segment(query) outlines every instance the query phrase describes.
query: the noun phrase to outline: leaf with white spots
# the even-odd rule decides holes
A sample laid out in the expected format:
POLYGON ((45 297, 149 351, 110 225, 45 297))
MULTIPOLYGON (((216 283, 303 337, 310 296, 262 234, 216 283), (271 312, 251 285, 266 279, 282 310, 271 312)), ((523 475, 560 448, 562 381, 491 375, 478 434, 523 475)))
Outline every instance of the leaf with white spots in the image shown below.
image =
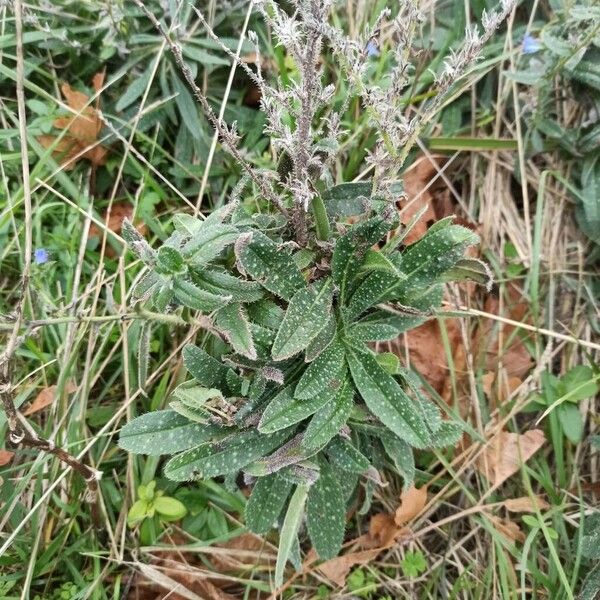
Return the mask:
POLYGON ((319 281, 308 287, 297 292, 290 301, 283 320, 280 326, 272 348, 272 356, 274 361, 280 361, 290 357, 305 349, 308 345, 326 325, 328 321, 333 297, 333 287, 331 279, 327 278, 319 281))
POLYGON ((341 486, 334 473, 324 459, 320 466, 320 475, 316 483, 310 488, 306 507, 308 532, 314 548, 321 559, 329 559, 335 557, 339 552, 344 539, 346 507, 341 486))
POLYGON ((337 240, 334 251, 331 265, 333 280, 339 288, 340 303, 344 304, 349 292, 350 284, 359 272, 365 258, 368 249, 380 240, 390 228, 391 224, 379 216, 351 226, 351 229, 337 240))
POLYGON ((354 383, 370 411, 375 416, 387 427, 402 439, 419 448, 425 448, 431 443, 431 437, 430 432, 420 412, 411 399, 392 376, 388 375, 379 364, 371 352, 348 347, 346 355, 354 383))
POLYGON ((236 255, 242 269, 256 281, 270 291, 286 300, 290 300, 297 291, 305 287, 306 283, 292 256, 261 232, 254 231, 246 235, 236 247, 236 255))
POLYGON ((398 472, 403 478, 403 489, 406 490, 412 486, 416 471, 413 450, 405 441, 392 434, 383 434, 380 439, 386 452, 393 462, 398 472))
POLYGON ((288 427, 305 419, 313 414, 318 410, 331 401, 334 395, 331 391, 327 392, 323 392, 309 399, 298 399, 293 397, 292 389, 288 387, 281 391, 269 404, 263 414, 259 423, 258 428, 261 433, 271 433, 288 427))
POLYGON ((192 344, 188 344, 183 349, 183 361, 186 368, 195 379, 201 384, 209 388, 215 387, 221 389, 226 379, 227 371, 227 367, 211 356, 204 350, 192 344))
POLYGON ((336 318, 332 315, 330 315, 326 324, 313 340, 308 345, 305 352, 305 362, 311 362, 319 356, 321 352, 323 352, 335 338, 337 327, 336 318))
POLYGON ((245 508, 246 524, 251 531, 258 534, 265 534, 273 527, 277 520, 293 486, 293 484, 275 473, 274 474, 258 478, 253 488, 245 508))
POLYGON ((349 378, 345 378, 343 382, 332 401, 326 404, 314 414, 304 434, 302 446, 308 449, 313 449, 325 446, 331 439, 337 435, 350 416, 354 403, 354 396, 355 390, 349 378))
POLYGON ((144 414, 127 423, 121 430, 119 440, 119 446, 130 452, 157 456, 167 454, 172 454, 186 450, 202 443, 218 433, 222 429, 215 425, 205 425, 193 422, 171 410, 161 410, 144 414))
POLYGON ((295 398, 306 399, 311 398, 324 391, 336 391, 340 387, 345 369, 345 353, 344 346, 338 341, 334 341, 311 363, 303 374, 296 387, 294 394, 295 398))
POLYGON ((217 328, 225 337, 236 352, 252 360, 256 360, 257 354, 246 312, 242 304, 235 303, 224 307, 218 310, 215 316, 215 323, 217 328))
POLYGON ((206 443, 175 456, 168 461, 164 470, 165 476, 174 481, 186 481, 236 473, 246 465, 270 452, 281 445, 290 434, 286 431, 280 431, 271 435, 262 435, 257 432, 253 431, 245 433, 236 433, 229 442, 206 443))
POLYGON ((330 460, 331 464, 340 469, 346 471, 353 473, 362 473, 368 470, 371 465, 368 459, 356 448, 349 441, 339 435, 331 442, 327 448, 327 453, 330 460))

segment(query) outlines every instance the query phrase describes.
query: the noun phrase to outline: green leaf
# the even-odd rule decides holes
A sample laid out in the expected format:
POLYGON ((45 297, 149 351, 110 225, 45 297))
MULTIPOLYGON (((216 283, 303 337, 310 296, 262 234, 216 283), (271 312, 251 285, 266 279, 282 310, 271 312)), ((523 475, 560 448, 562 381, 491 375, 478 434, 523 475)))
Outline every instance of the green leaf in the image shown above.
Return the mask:
POLYGON ((445 447, 457 445, 463 434, 464 428, 461 423, 448 421, 442 421, 440 426, 432 435, 432 445, 435 447, 445 447))
POLYGON ((305 352, 305 362, 311 362, 319 356, 321 352, 325 350, 335 337, 337 329, 336 321, 334 316, 330 315, 326 324, 313 340, 308 345, 305 352))
POLYGON ((153 504, 156 511, 164 519, 170 521, 176 521, 182 519, 187 514, 187 510, 184 504, 178 500, 174 498, 166 496, 160 496, 154 499, 153 504))
POLYGON ((206 227, 201 227, 199 231, 183 246, 182 251, 183 256, 188 260, 191 265, 198 266, 205 265, 218 256, 226 246, 233 244, 240 234, 235 226, 217 223, 206 227))
POLYGON ((207 291, 219 296, 227 296, 231 297, 233 302, 255 302, 263 297, 263 291, 261 286, 257 282, 244 280, 231 275, 224 271, 209 269, 205 269, 200 272, 192 273, 192 277, 195 284, 207 291))
POLYGON ((338 436, 328 446, 327 451, 331 464, 344 471, 355 473, 362 473, 368 470, 370 466, 369 460, 348 441, 340 436, 338 436))
POLYGON ((271 300, 269 299, 263 299, 257 302, 254 302, 247 307, 248 313, 252 323, 272 330, 276 332, 279 328, 284 315, 284 310, 271 300))
POLYGON ((309 287, 299 290, 290 301, 284 317, 272 347, 272 358, 276 361, 284 360, 305 349, 324 327, 328 322, 333 296, 333 287, 331 279, 327 278, 315 283, 309 287))
POLYGON ((206 291, 200 288, 190 281, 182 278, 176 278, 173 282, 173 292, 178 301, 187 307, 207 313, 212 312, 224 306, 231 301, 231 296, 219 296, 206 291))
POLYGON ((186 481, 203 478, 208 478, 237 472, 245 466, 275 449, 290 435, 288 431, 280 431, 271 435, 263 435, 253 431, 246 433, 237 433, 231 441, 227 444, 220 442, 216 444, 206 443, 175 456, 168 461, 164 470, 165 476, 174 481, 186 481))
POLYGON ((162 278, 155 271, 150 271, 145 274, 142 277, 134 287, 132 293, 133 299, 144 301, 153 293, 162 281, 162 278))
POLYGON ((319 479, 309 490, 307 504, 307 527, 314 548, 321 559, 329 559, 337 556, 343 543, 346 518, 346 507, 341 486, 332 470, 326 462, 321 461, 319 479))
POLYGON ((227 373, 227 367, 198 347, 188 343, 183 349, 183 361, 184 365, 190 374, 201 384, 206 387, 210 388, 214 387, 219 388, 223 387, 227 373))
POLYGON ((381 353, 377 353, 375 357, 378 363, 388 374, 392 375, 396 375, 400 373, 400 361, 397 355, 391 352, 383 352, 381 353))
POLYGON ((584 424, 582 416, 577 405, 571 403, 565 402, 556 407, 557 415, 565 436, 574 444, 578 444, 582 440, 584 428, 584 424))
POLYGON ((414 481, 416 471, 413 451, 409 444, 396 436, 391 434, 381 436, 381 440, 386 453, 387 453, 393 462, 398 472, 404 478, 403 487, 404 491, 410 488, 414 481))
POLYGON ((426 448, 431 442, 430 433, 421 415, 411 399, 400 386, 397 381, 387 374, 370 352, 354 349, 348 349, 347 358, 354 383, 370 411, 387 427, 402 439, 419 448, 426 448))
POLYGON ((133 81, 121 95, 115 106, 116 112, 121 112, 142 96, 151 77, 155 65, 151 62, 141 75, 134 75, 133 81))
POLYGON ((402 272, 407 276, 407 280, 392 294, 387 294, 386 299, 395 300, 405 303, 411 299, 419 297, 428 292, 431 286, 439 282, 441 277, 458 263, 463 257, 464 251, 470 246, 479 243, 479 237, 472 231, 461 226, 450 225, 440 228, 435 226, 429 229, 426 235, 417 242, 409 247, 402 255, 402 272))
POLYGON ((157 253, 157 261, 156 266, 157 272, 165 274, 178 274, 185 273, 186 267, 184 263, 184 259, 180 252, 175 248, 164 245, 165 246, 160 247, 157 253))
POLYGON ((331 265, 333 280, 339 288, 340 304, 344 304, 349 291, 350 283, 357 275, 365 259, 367 250, 382 238, 392 225, 380 217, 375 217, 351 227, 349 231, 337 240, 333 254, 331 265))
POLYGON ((275 572, 275 587, 278 588, 283 584, 283 578, 285 566, 291 554, 298 532, 304 511, 304 506, 307 499, 309 488, 307 485, 298 485, 290 500, 282 528, 281 532, 275 572))
POLYGON ((345 352, 344 347, 340 342, 336 341, 328 346, 308 367, 299 381, 295 389, 294 394, 295 398, 306 399, 311 398, 324 391, 334 391, 339 389, 345 369, 345 352))
POLYGON ((337 185, 325 191, 322 196, 328 215, 335 220, 339 217, 357 216, 365 212, 367 208, 365 201, 369 199, 371 195, 373 184, 369 181, 364 182, 348 182, 337 185))
POLYGON ((127 423, 121 430, 119 440, 119 446, 129 452, 156 456, 166 454, 172 454, 185 450, 202 443, 211 437, 220 429, 216 426, 208 426, 192 422, 171 410, 161 410, 144 414, 127 423))
POLYGON ((330 401, 333 397, 333 393, 322 393, 314 397, 307 400, 298 399, 293 397, 292 390, 288 387, 281 391, 269 404, 263 414, 259 423, 258 428, 261 433, 271 433, 288 427, 305 419, 313 414, 330 401))
POLYGON ((313 449, 324 447, 333 437, 337 435, 342 427, 347 421, 354 405, 354 388, 348 378, 346 378, 332 401, 326 404, 314 414, 305 432, 302 443, 302 446, 308 449, 313 449))
POLYGON ((253 488, 245 509, 246 523, 249 529, 255 533, 260 534, 265 534, 271 529, 279 516, 293 486, 293 484, 275 473, 274 474, 258 478, 253 488))
POLYGON ((257 354, 246 312, 241 304, 236 303, 224 307, 218 310, 215 316, 215 323, 217 328, 225 337, 236 352, 252 360, 256 360, 257 354))
POLYGON ((286 300, 290 300, 297 291, 305 287, 306 283, 293 258, 268 237, 260 232, 254 231, 241 238, 235 248, 237 259, 243 270, 264 287, 273 293, 286 300))
POLYGON ((146 518, 148 512, 149 506, 148 502, 144 500, 137 500, 130 508, 128 512, 127 521, 129 528, 146 518))
POLYGON ((485 286, 489 292, 493 283, 493 275, 488 265, 484 262, 475 258, 465 258, 460 260, 442 276, 442 281, 457 281, 470 280, 485 286))
POLYGON ((203 386, 199 386, 192 380, 180 384, 172 393, 172 397, 192 408, 196 408, 201 409, 207 401, 217 398, 223 400, 223 395, 219 389, 213 388, 207 388, 203 386))
POLYGON ((594 375, 593 371, 590 367, 583 365, 579 365, 572 368, 560 378, 557 391, 557 395, 566 399, 572 402, 577 402, 593 396, 597 394, 600 387, 598 380, 599 377, 594 375))
POLYGON ((175 101, 181 115, 181 125, 187 128, 193 137, 201 140, 203 127, 198 114, 198 108, 191 94, 177 75, 173 75, 172 80, 174 90, 176 94, 175 101))
POLYGON ((355 319, 372 306, 381 302, 388 298, 393 297, 397 291, 401 289, 407 277, 384 271, 377 271, 370 274, 360 285, 352 296, 347 308, 343 313, 348 321, 355 319))

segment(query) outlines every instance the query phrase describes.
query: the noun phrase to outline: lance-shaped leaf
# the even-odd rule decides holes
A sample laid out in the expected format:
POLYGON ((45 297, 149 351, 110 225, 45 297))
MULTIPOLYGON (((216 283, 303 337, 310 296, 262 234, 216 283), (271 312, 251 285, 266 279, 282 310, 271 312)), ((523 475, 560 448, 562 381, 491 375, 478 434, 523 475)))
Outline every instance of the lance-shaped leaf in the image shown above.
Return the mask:
POLYGON ((180 252, 175 248, 165 245, 158 249, 157 255, 156 268, 157 272, 164 274, 181 274, 187 272, 187 266, 184 261, 184 259, 180 252))
POLYGON ((408 278, 401 287, 386 297, 391 300, 398 300, 403 303, 420 296, 429 291, 431 285, 438 283, 441 277, 461 260, 466 248, 479 242, 479 238, 472 230, 456 225, 451 225, 438 229, 430 228, 427 234, 416 243, 410 246, 402 255, 402 271, 408 278))
POLYGON ((291 554, 296 541, 309 489, 308 485, 298 485, 291 498, 288 507, 281 532, 275 571, 275 585, 278 589, 283 583, 283 577, 286 564, 291 554))
POLYGON ((343 217, 356 216, 365 212, 368 208, 368 199, 370 198, 373 185, 369 180, 365 182, 348 182, 337 185, 325 191, 322 196, 328 215, 334 220, 341 216, 343 217))
POLYGON ((410 445, 403 440, 392 434, 385 434, 380 437, 383 444, 385 451, 392 460, 397 470, 404 480, 403 485, 404 490, 410 488, 414 481, 415 473, 416 474, 413 450, 410 445))
POLYGON ((203 385, 209 388, 217 388, 221 389, 225 382, 228 369, 227 367, 211 356, 207 352, 192 344, 188 344, 183 349, 183 362, 185 367, 196 380, 203 385))
POLYGON ((241 304, 235 303, 224 307, 217 311, 215 318, 215 322, 216 326, 236 352, 252 360, 256 360, 257 354, 246 312, 241 304))
POLYGON ((193 281, 199 287, 218 296, 230 296, 234 302, 254 302, 261 299, 263 295, 263 291, 261 287, 257 282, 244 280, 234 276, 226 272, 213 269, 206 269, 192 274, 193 281))
POLYGON ((344 315, 348 321, 355 319, 370 307, 381 302, 389 297, 393 297, 395 294, 404 284, 406 277, 384 271, 377 271, 370 274, 360 285, 352 296, 346 310, 344 310, 344 315))
POLYGON ((240 234, 236 227, 232 225, 221 224, 217 223, 207 227, 202 227, 198 232, 193 235, 189 241, 185 243, 182 249, 182 254, 186 258, 190 265, 197 266, 206 264, 212 260, 220 254, 226 246, 233 244, 240 234))
POLYGON ((310 489, 306 506, 308 531, 314 548, 321 559, 329 559, 335 557, 339 553, 344 537, 346 507, 341 486, 333 471, 325 460, 321 461, 319 479, 310 489))
POLYGON ((179 302, 188 307, 197 310, 207 313, 212 312, 224 306, 231 301, 231 296, 224 296, 216 295, 202 289, 190 281, 180 277, 176 277, 173 282, 173 293, 179 302))
POLYGON ((355 473, 362 473, 368 470, 370 466, 369 460, 356 448, 347 440, 338 435, 327 447, 327 453, 329 457, 331 464, 344 471, 355 473))
POLYGON ((154 271, 150 271, 145 273, 132 290, 132 295, 134 299, 144 301, 152 294, 163 281, 163 278, 154 271))
POLYGON ((384 369, 379 365, 372 353, 348 347, 346 356, 355 385, 369 409, 385 426, 412 445, 422 449, 431 443, 430 432, 419 410, 394 378, 386 373, 384 369))
POLYGON ((337 329, 336 318, 332 315, 330 315, 326 324, 323 328, 311 342, 307 347, 305 353, 305 362, 311 362, 319 356, 329 345, 334 340, 337 329))
POLYGON ((262 416, 258 426, 259 431, 263 433, 271 433, 285 428, 301 421, 313 414, 331 400, 335 396, 331 391, 323 392, 309 399, 298 399, 293 396, 292 389, 289 387, 281 391, 270 403, 267 407, 262 416))
POLYGON ((474 281, 486 287, 489 292, 493 283, 493 275, 487 263, 475 258, 465 258, 458 261, 450 270, 446 271, 442 277, 443 281, 456 281, 469 280, 474 281))
POLYGON ((214 425, 204 425, 193 422, 171 410, 161 410, 144 414, 127 423, 121 430, 119 440, 119 447, 134 453, 153 455, 173 454, 201 444, 215 435, 222 429, 214 425))
POLYGON ((262 435, 257 432, 253 432, 236 434, 235 438, 227 444, 222 442, 217 444, 205 443, 173 457, 167 463, 164 470, 165 476, 174 481, 186 481, 196 479, 214 477, 238 472, 243 467, 260 457, 270 452, 281 444, 290 434, 286 431, 281 431, 271 435, 262 435))
POLYGON ((290 357, 305 349, 318 334, 328 322, 333 295, 333 287, 331 279, 327 278, 297 292, 290 301, 283 320, 280 326, 272 348, 272 358, 276 361, 280 361, 290 357))
POLYGON ((345 369, 345 350, 343 345, 338 341, 334 341, 309 365, 299 381, 294 392, 295 398, 306 399, 311 398, 324 391, 336 391, 340 387, 345 369))
POLYGON ((351 227, 349 231, 337 240, 334 251, 331 265, 333 280, 339 288, 340 301, 343 305, 349 292, 350 283, 358 273, 364 261, 368 249, 381 239, 390 227, 390 223, 380 217, 375 217, 351 227))
POLYGON ((292 465, 297 471, 299 464, 314 456, 320 449, 310 450, 302 446, 302 434, 298 434, 268 456, 263 457, 244 467, 244 472, 250 475, 260 477, 265 476, 272 473, 279 472, 292 465))
POLYGON ((272 528, 280 514, 293 486, 291 482, 274 473, 274 474, 258 478, 253 488, 245 508, 246 524, 251 531, 258 534, 265 534, 272 528))
POLYGON ((270 329, 276 332, 280 325, 284 315, 284 310, 273 301, 269 299, 261 299, 263 300, 249 304, 247 308, 250 319, 253 323, 265 328, 270 329))
POLYGON ((242 269, 256 281, 270 291, 286 300, 290 300, 297 291, 305 287, 306 283, 293 258, 268 237, 260 232, 254 231, 243 235, 236 244, 235 248, 237 259, 242 269))
POLYGON ((332 401, 326 404, 314 414, 304 434, 302 446, 308 449, 313 449, 324 447, 331 439, 337 435, 342 427, 347 421, 354 405, 353 399, 354 395, 354 388, 349 378, 346 378, 337 392, 332 401))
POLYGON ((441 425, 432 435, 432 446, 441 448, 456 445, 462 437, 465 428, 458 422, 443 421, 441 425))

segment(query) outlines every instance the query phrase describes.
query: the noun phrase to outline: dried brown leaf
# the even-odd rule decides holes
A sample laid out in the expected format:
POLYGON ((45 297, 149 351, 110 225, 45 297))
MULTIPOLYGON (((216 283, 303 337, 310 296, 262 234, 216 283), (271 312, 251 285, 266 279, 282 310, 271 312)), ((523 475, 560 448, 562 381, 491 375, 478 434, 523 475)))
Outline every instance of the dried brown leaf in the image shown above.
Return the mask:
POLYGON ((519 513, 524 512, 529 512, 533 513, 537 510, 547 510, 550 506, 544 499, 539 496, 531 497, 527 496, 504 500, 504 507, 511 512, 515 512, 519 513))
POLYGON ((14 456, 14 453, 6 450, 0 449, 0 467, 5 466, 10 463, 10 462, 14 456))
MULTIPOLYGON (((53 385, 44 388, 41 390, 33 401, 23 413, 23 415, 27 416, 38 412, 55 401, 56 398, 57 386, 53 385)), ((73 382, 69 381, 65 386, 65 390, 68 394, 73 392, 78 388, 73 382)))
POLYGON ((399 526, 406 524, 420 514, 425 506, 427 501, 427 487, 416 488, 413 484, 409 489, 402 493, 400 498, 401 503, 396 512, 394 518, 395 523, 399 526))
POLYGON ((542 430, 534 429, 522 434, 502 431, 488 442, 484 450, 475 463, 476 468, 486 477, 494 487, 501 485, 504 481, 519 471, 522 465, 534 455, 546 441, 542 430))

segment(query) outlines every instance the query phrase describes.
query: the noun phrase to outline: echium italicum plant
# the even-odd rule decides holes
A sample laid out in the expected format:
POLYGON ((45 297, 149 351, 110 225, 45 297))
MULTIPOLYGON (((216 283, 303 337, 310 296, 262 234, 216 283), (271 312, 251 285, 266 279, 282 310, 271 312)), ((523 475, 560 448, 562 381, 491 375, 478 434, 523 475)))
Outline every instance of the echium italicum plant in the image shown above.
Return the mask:
MULTIPOLYGON (((461 433, 460 424, 442 416, 439 408, 422 392, 418 378, 402 367, 394 355, 374 351, 374 343, 390 340, 427 319, 441 302, 444 283, 468 278, 487 283, 487 268, 477 260, 463 257, 467 248, 478 243, 477 234, 446 219, 434 224, 416 244, 402 245, 408 228, 398 225, 396 202, 402 193, 398 173, 417 136, 479 56, 483 45, 513 6, 506 0, 498 11, 484 17, 482 34, 469 28, 464 44, 448 57, 436 80, 436 95, 422 106, 417 117, 407 118, 400 106, 413 76, 412 40, 419 30, 422 16, 410 0, 403 4, 395 17, 387 10, 355 40, 327 22, 332 0, 294 0, 292 15, 270 0, 257 3, 266 23, 297 67, 297 79, 271 82, 263 76, 258 59, 254 70, 241 60, 237 62, 259 88, 269 136, 279 162, 273 171, 255 170, 237 150, 235 128, 217 119, 183 62, 181 50, 152 15, 148 15, 164 34, 177 62, 225 148, 239 161, 244 173, 226 205, 203 218, 181 213, 173 218, 174 233, 157 249, 151 247, 129 223, 123 228, 131 248, 147 268, 133 291, 134 297, 161 313, 185 308, 202 313, 202 344, 184 346, 183 361, 192 378, 172 391, 168 408, 139 416, 121 429, 120 446, 134 453, 173 455, 164 465, 164 474, 175 482, 222 477, 231 485, 242 484, 252 488, 246 511, 246 526, 260 535, 279 525, 280 537, 275 583, 280 585, 287 560, 299 564, 299 536, 305 523, 311 543, 323 560, 337 555, 344 539, 346 507, 361 485, 368 499, 382 482, 377 469, 387 455, 409 487, 416 473, 412 450, 455 444, 461 433), (332 111, 331 103, 337 82, 325 86, 320 57, 327 51, 343 72, 349 100, 358 97, 380 137, 368 159, 369 181, 334 183, 334 169, 344 133, 341 118, 347 107, 332 111), (378 85, 370 81, 368 58, 384 27, 394 45, 389 69, 378 85)), ((222 49, 235 61, 235 55, 223 44, 222 49)), ((218 42, 200 13, 202 23, 218 42)), ((250 34, 258 52, 258 37, 250 34)))

